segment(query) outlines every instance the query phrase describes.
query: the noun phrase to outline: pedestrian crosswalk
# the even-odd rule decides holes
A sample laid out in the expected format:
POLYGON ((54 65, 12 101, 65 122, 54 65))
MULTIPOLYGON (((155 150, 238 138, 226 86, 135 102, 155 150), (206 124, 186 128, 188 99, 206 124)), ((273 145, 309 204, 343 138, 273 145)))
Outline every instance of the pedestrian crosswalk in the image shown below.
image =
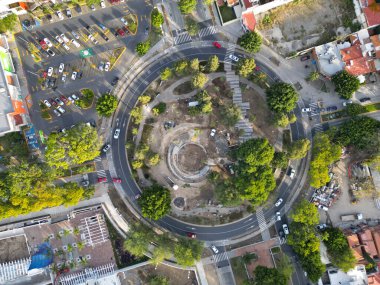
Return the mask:
POLYGON ((310 103, 309 106, 311 109, 311 116, 314 116, 319 115, 319 106, 317 102, 313 102, 315 103, 310 103))
POLYGON ((380 199, 378 198, 376 198, 375 201, 376 206, 379 210, 380 208, 380 199))
POLYGON ((192 40, 191 36, 187 33, 189 32, 183 32, 179 34, 175 37, 174 38, 174 44, 177 45, 188 42, 191 42, 192 40))
POLYGON ((106 172, 104 169, 100 169, 96 171, 97 173, 98 178, 100 178, 107 177, 106 172))
POLYGON ((323 125, 321 124, 316 124, 314 127, 314 131, 318 133, 320 133, 324 131, 323 125))
POLYGON ((262 207, 258 207, 256 211, 256 215, 259 225, 259 226, 263 240, 265 241, 270 239, 270 235, 265 218, 264 214, 263 209, 262 207))
POLYGON ((222 261, 230 259, 229 258, 228 254, 225 250, 224 252, 222 252, 218 254, 214 255, 214 262, 217 263, 222 261))
POLYGON ((103 159, 99 156, 95 158, 94 160, 95 162, 99 162, 103 159))
POLYGON ((215 26, 209 26, 204 28, 203 28, 199 30, 198 34, 200 38, 204 37, 217 33, 217 30, 215 26))

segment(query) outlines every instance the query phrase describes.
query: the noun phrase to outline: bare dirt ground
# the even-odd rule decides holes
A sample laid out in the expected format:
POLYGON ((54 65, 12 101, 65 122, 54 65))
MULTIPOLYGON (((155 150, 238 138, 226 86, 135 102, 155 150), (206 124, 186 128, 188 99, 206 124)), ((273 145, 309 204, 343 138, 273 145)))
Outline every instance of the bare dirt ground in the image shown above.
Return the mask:
POLYGON ((3 262, 8 262, 13 261, 24 258, 29 258, 29 253, 24 234, 20 236, 17 236, 5 239, 0 240, 0 261, 3 262))
POLYGON ((333 171, 338 177, 339 184, 341 185, 341 195, 334 205, 330 207, 328 212, 320 210, 321 222, 325 223, 329 218, 334 226, 341 224, 341 215, 362 213, 365 219, 378 219, 380 214, 380 210, 376 207, 375 202, 373 198, 362 198, 355 204, 351 204, 351 197, 349 191, 349 185, 348 172, 347 167, 349 158, 346 158, 338 163, 337 167, 335 167, 333 171))
POLYGON ((214 264, 207 264, 209 265, 204 265, 204 270, 206 274, 206 278, 209 285, 218 285, 220 284, 219 279, 217 274, 216 269, 214 264))
POLYGON ((148 265, 131 270, 125 272, 125 278, 121 277, 122 280, 121 285, 148 285, 150 276, 158 275, 168 277, 170 285, 198 285, 195 275, 193 271, 190 271, 190 276, 188 271, 175 268, 167 266, 161 264, 156 268, 152 265, 148 265))
POLYGON ((268 108, 266 102, 260 94, 259 94, 253 89, 249 88, 244 90, 243 95, 243 101, 246 102, 248 101, 250 103, 251 109, 247 112, 249 116, 254 116, 255 118, 252 124, 254 131, 261 137, 266 137, 273 146, 276 142, 279 135, 279 129, 271 123, 270 118, 272 118, 272 114, 268 108))
POLYGON ((286 55, 297 50, 302 50, 314 45, 322 44, 349 33, 349 29, 344 27, 352 26, 352 21, 355 17, 354 11, 350 2, 345 0, 315 0, 309 1, 307 0, 300 3, 292 3, 284 5, 272 10, 268 14, 272 23, 264 24, 261 20, 266 16, 262 13, 256 22, 260 22, 259 29, 267 40, 276 47, 281 54, 286 55))

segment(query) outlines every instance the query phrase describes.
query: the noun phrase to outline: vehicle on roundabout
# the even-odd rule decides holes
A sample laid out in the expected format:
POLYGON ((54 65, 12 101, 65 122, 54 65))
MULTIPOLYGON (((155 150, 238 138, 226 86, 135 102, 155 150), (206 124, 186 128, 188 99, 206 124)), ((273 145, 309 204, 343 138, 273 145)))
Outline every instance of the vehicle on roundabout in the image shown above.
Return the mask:
POLYGON ((194 233, 188 232, 187 235, 189 238, 195 239, 196 238, 196 234, 194 233))
POLYGON ((123 181, 119 178, 112 178, 112 181, 115 183, 119 183, 119 184, 123 181))
POLYGON ((118 127, 116 130, 115 128, 114 136, 113 134, 114 139, 118 139, 120 134, 120 130, 118 127))
POLYGON ((283 200, 282 198, 279 198, 275 204, 276 207, 278 207, 282 204, 283 200))

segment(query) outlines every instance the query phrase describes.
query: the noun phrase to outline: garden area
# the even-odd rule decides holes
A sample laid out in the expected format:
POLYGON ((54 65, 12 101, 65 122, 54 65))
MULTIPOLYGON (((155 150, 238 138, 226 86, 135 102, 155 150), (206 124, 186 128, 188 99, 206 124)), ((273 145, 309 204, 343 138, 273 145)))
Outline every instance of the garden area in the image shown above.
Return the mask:
POLYGON ((233 8, 228 6, 225 4, 221 6, 217 5, 222 19, 223 24, 228 22, 236 19, 236 16, 233 8))
POLYGON ((94 92, 90 89, 81 89, 81 95, 82 95, 78 101, 77 100, 76 104, 83 109, 87 109, 91 107, 94 101, 95 96, 94 92))

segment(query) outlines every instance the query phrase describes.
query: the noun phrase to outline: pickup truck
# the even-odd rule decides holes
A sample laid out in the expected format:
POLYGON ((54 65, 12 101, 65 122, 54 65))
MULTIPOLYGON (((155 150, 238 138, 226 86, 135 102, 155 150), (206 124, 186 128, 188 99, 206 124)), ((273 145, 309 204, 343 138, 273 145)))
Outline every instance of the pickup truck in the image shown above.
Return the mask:
POLYGON ((344 215, 341 216, 341 220, 345 222, 346 221, 361 220, 363 219, 363 215, 360 213, 356 214, 344 215))

